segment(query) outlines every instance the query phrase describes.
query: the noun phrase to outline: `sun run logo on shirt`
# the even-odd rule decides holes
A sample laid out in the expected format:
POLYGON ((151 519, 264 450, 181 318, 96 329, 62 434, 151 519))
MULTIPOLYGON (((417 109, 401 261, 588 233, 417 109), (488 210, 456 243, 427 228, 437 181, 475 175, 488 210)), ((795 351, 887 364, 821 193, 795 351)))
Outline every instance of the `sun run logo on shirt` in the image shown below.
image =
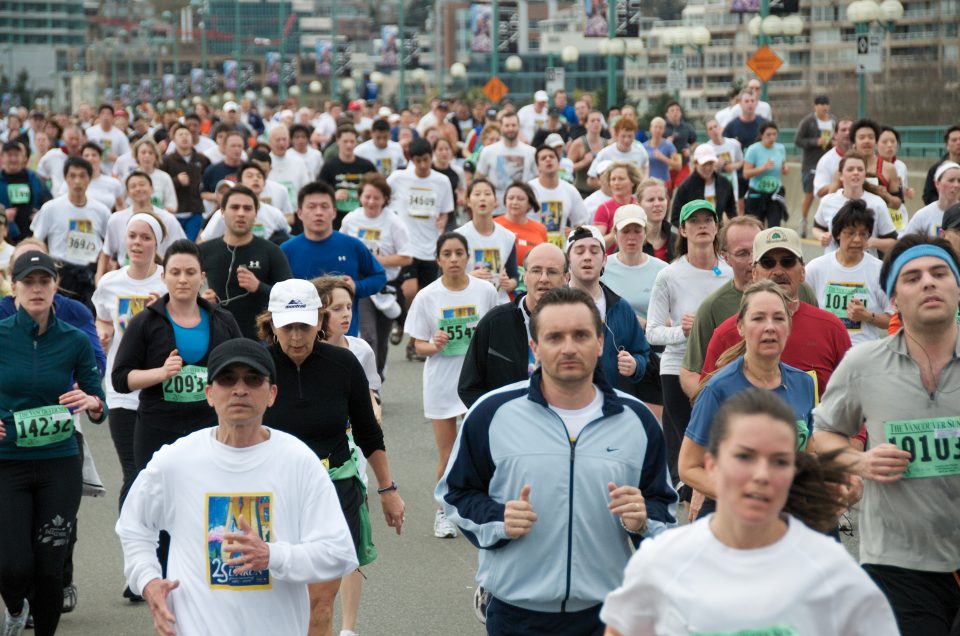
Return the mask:
POLYGON ((473 250, 474 262, 474 269, 486 269, 491 272, 499 272, 501 268, 501 261, 500 250, 496 248, 481 248, 473 250))
POLYGON ((145 308, 150 300, 150 296, 131 296, 127 297, 117 297, 117 308, 118 324, 120 331, 122 336, 127 326, 131 320, 145 308))
POLYGON ((269 570, 263 570, 238 573, 226 562, 241 555, 224 551, 225 542, 224 537, 227 533, 240 532, 239 519, 245 519, 250 528, 263 541, 269 543, 274 540, 272 529, 272 493, 207 493, 206 498, 206 526, 207 582, 211 589, 242 591, 272 589, 272 583, 269 570))
POLYGON ((92 221, 85 219, 71 219, 69 222, 69 231, 79 232, 86 234, 93 234, 93 226, 92 221))
POLYGON ((391 174, 393 170, 392 165, 392 158, 388 157, 377 158, 375 164, 377 170, 382 176, 387 177, 391 174))

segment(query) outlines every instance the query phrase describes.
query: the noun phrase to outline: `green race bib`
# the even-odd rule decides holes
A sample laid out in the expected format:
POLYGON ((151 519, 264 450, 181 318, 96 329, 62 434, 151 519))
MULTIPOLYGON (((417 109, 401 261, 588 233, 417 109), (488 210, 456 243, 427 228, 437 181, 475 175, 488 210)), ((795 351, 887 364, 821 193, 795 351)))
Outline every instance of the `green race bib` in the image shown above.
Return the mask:
POLYGON ((163 200, 161 195, 156 193, 151 196, 151 203, 154 207, 158 207, 158 208, 162 207, 163 200))
POLYGON ((691 632, 689 636, 798 636, 797 632, 791 628, 786 626, 772 626, 765 628, 751 629, 726 632, 691 632))
POLYGON ((866 308, 869 295, 869 290, 860 282, 838 282, 832 281, 827 283, 824 294, 824 304, 823 309, 837 316, 849 331, 858 331, 862 329, 862 323, 858 321, 848 320, 847 307, 852 299, 861 300, 866 308))
POLYGON ((31 199, 30 184, 22 183, 12 183, 7 185, 8 196, 11 206, 23 205, 29 203, 31 199))
POLYGON ((888 421, 884 423, 885 434, 888 442, 910 453, 912 458, 902 478, 921 478, 960 475, 960 417, 945 417, 941 418, 897 421, 888 421))
POLYGON ((72 415, 65 406, 53 405, 14 412, 14 421, 17 434, 16 445, 20 447, 34 448, 41 447, 61 442, 71 437, 74 433, 72 415))
POLYGON ((163 381, 163 396, 165 401, 171 402, 188 403, 201 401, 206 399, 204 390, 207 383, 207 368, 194 365, 185 365, 177 375, 163 381))
POLYGON ((757 180, 755 189, 764 193, 775 193, 780 187, 780 179, 773 177, 762 177, 757 180))
POLYGON ((801 452, 805 452, 809 436, 809 432, 806 421, 801 420, 796 420, 797 434, 797 450, 801 452))
POLYGON ((475 315, 455 317, 441 319, 438 324, 439 328, 448 334, 449 340, 446 346, 442 352, 443 356, 461 356, 466 354, 475 329, 476 324, 479 320, 479 316, 475 315))

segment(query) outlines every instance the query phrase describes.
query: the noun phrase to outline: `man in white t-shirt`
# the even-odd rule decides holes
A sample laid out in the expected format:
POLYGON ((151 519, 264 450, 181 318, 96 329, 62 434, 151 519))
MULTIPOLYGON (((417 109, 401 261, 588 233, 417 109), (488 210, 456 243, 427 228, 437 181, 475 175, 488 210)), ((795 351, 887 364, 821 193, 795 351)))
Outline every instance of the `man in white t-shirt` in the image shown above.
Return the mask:
POLYGON ((101 149, 103 153, 103 159, 101 168, 105 174, 112 174, 113 164, 120 155, 130 152, 130 147, 128 139, 124 133, 114 126, 114 108, 108 104, 102 104, 98 111, 98 124, 90 127, 86 132, 87 140, 96 143, 101 149))
POLYGON ((723 127, 718 119, 712 119, 707 124, 708 141, 718 159, 716 166, 717 174, 721 175, 729 181, 733 187, 734 197, 738 199, 738 186, 737 171, 743 166, 743 154, 741 144, 735 139, 723 136, 723 127))
POLYGON ((539 212, 528 212, 528 217, 543 224, 547 228, 548 241, 562 248, 563 240, 574 226, 591 223, 591 219, 578 190, 571 184, 561 180, 559 176, 560 156, 559 151, 548 146, 542 146, 537 149, 535 157, 539 176, 529 182, 537 197, 540 207, 539 212))
POLYGON ((271 178, 285 187, 291 200, 296 200, 297 194, 302 187, 311 180, 303 159, 295 153, 288 152, 290 145, 290 134, 285 125, 278 125, 270 129, 268 139, 272 166, 271 171, 271 178))
POLYGON ((88 187, 93 174, 93 169, 89 162, 79 157, 69 157, 64 164, 64 171, 67 194, 47 202, 34 217, 31 227, 34 237, 47 243, 49 255, 63 262, 59 285, 61 290, 92 308, 91 298, 95 288, 95 275, 97 258, 102 248, 110 213, 107 207, 88 196, 88 187))
POLYGON ((599 151, 588 169, 588 186, 600 188, 598 165, 604 161, 619 161, 633 163, 641 173, 644 179, 649 176, 649 156, 641 143, 635 140, 638 126, 635 120, 629 117, 620 117, 613 126, 611 130, 613 142, 599 151))
POLYGON ((548 119, 548 96, 545 90, 537 90, 534 95, 534 103, 521 107, 517 113, 520 125, 520 139, 525 143, 530 143, 538 130, 546 127, 548 119))
POLYGON ((436 280, 439 274, 436 262, 435 243, 445 228, 449 214, 454 210, 454 197, 449 179, 444 175, 432 169, 432 149, 426 139, 417 139, 410 144, 411 166, 404 170, 394 172, 388 180, 393 192, 391 207, 399 216, 406 226, 410 239, 410 250, 414 259, 412 264, 403 268, 400 274, 401 288, 408 308, 419 290, 436 280))
POLYGON ((938 193, 938 199, 917 211, 912 217, 900 235, 901 236, 912 233, 922 233, 932 237, 940 236, 944 212, 952 206, 960 202, 960 164, 950 161, 944 161, 937 169, 934 174, 934 184, 938 193))
POLYGON ((477 164, 476 177, 486 177, 495 185, 498 208, 495 214, 501 214, 503 210, 503 196, 507 187, 515 181, 529 181, 536 175, 535 162, 535 148, 519 140, 520 128, 519 119, 516 113, 508 113, 501 116, 501 140, 482 149, 477 164))
POLYGON ((851 149, 852 143, 849 133, 853 122, 848 119, 842 119, 837 122, 837 126, 832 141, 832 148, 825 153, 818 161, 816 166, 813 187, 816 196, 822 198, 839 187, 838 175, 839 171, 839 164, 845 153, 851 149))
POLYGON ((357 145, 354 151, 355 155, 365 159, 373 163, 377 170, 383 177, 387 178, 395 171, 405 168, 407 164, 403 150, 399 143, 390 140, 390 125, 386 120, 378 119, 373 122, 371 129, 371 139, 357 145))
POLYGON ((291 143, 291 147, 290 151, 299 156, 304 162, 307 168, 308 175, 311 180, 315 180, 318 176, 323 164, 323 158, 321 153, 310 144, 310 130, 305 124, 294 124, 290 129, 291 143))
MULTIPOLYGON (((750 79, 746 88, 757 98, 757 104, 755 114, 760 117, 769 121, 773 120, 772 110, 768 102, 759 100, 762 92, 761 82, 757 79, 750 79)), ((742 113, 739 103, 731 107, 731 120, 740 117, 742 113)))
POLYGON ((132 485, 116 528, 124 550, 124 573, 131 590, 146 599, 159 633, 201 633, 205 632, 306 634, 311 614, 307 584, 336 580, 357 569, 356 551, 333 484, 316 454, 294 436, 263 426, 263 415, 277 395, 275 363, 265 348, 250 340, 234 338, 213 349, 208 358, 206 397, 217 413, 218 425, 195 432, 158 451, 132 485), (155 551, 157 528, 171 531, 169 578, 164 578, 155 551))

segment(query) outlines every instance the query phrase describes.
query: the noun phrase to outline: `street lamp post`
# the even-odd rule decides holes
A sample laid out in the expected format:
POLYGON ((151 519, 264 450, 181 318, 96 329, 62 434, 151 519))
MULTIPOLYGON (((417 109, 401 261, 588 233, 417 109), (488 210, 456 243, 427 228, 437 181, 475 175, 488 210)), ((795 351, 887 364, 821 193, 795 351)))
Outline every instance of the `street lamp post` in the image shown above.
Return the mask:
POLYGON ((491 18, 492 22, 491 37, 490 68, 491 79, 497 77, 499 73, 499 4, 498 0, 492 0, 491 5, 491 18))
POLYGON ((617 12, 616 9, 617 0, 608 0, 607 7, 608 36, 606 57, 607 67, 607 108, 608 112, 615 104, 616 100, 616 62, 615 55, 609 46, 615 41, 617 12))
MULTIPOLYGON (((574 65, 578 62, 579 56, 579 49, 571 44, 563 48, 561 52, 561 60, 565 67, 568 65, 574 65)), ((566 72, 565 75, 565 84, 566 82, 566 72)))
POLYGON ((406 105, 406 56, 405 33, 405 0, 398 0, 398 19, 399 23, 398 28, 399 50, 399 85, 398 108, 403 109, 406 105))
POLYGON ((455 87, 462 79, 466 77, 467 73, 466 67, 463 63, 459 62, 454 62, 449 69, 450 75, 453 79, 455 87))
POLYGON ((283 71, 285 60, 284 52, 285 50, 285 34, 286 10, 287 4, 283 0, 278 3, 278 28, 279 48, 280 66, 278 88, 279 96, 279 100, 282 105, 285 100, 287 92, 286 81, 283 71))
MULTIPOLYGON (((903 16, 904 10, 903 6, 899 0, 884 0, 881 4, 873 0, 856 0, 847 6, 847 17, 855 26, 857 36, 863 36, 868 35, 872 24, 876 22, 886 31, 893 31, 895 23, 903 16)), ((866 70, 858 68, 858 112, 861 119, 865 117, 867 97, 866 92, 866 70)))

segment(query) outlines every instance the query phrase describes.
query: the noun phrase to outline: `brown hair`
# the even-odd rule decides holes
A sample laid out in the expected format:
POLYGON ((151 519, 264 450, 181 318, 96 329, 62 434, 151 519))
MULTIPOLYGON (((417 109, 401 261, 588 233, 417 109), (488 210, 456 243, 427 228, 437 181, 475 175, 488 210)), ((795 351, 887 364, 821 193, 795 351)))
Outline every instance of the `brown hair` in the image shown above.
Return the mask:
MULTIPOLYGON (((352 301, 355 297, 355 293, 353 289, 343 278, 335 276, 321 276, 311 280, 311 282, 316 288, 322 304, 324 308, 329 307, 333 301, 332 299, 334 290, 341 289, 347 292, 352 301)), ((320 325, 322 336, 325 340, 328 332, 329 311, 321 310, 321 316, 320 325)))
POLYGON ((365 174, 361 181, 358 193, 361 194, 366 186, 371 186, 380 191, 384 198, 384 207, 389 204, 392 193, 392 189, 385 178, 379 172, 373 172, 365 174))
POLYGON ((617 134, 622 131, 627 131, 636 132, 639 128, 637 122, 631 117, 624 116, 619 118, 613 126, 612 131, 617 134))
MULTIPOLYGON (((808 526, 822 532, 835 529, 837 520, 848 505, 841 493, 851 473, 849 466, 840 460, 843 449, 816 455, 800 452, 795 455, 795 473, 783 511, 795 517, 808 526)), ((724 402, 713 418, 707 450, 716 459, 721 445, 729 435, 732 424, 738 416, 751 415, 766 415, 788 427, 796 437, 796 418, 793 409, 773 392, 754 388, 748 388, 733 395, 724 402)))
POLYGON ((846 164, 850 160, 857 160, 862 161, 866 170, 869 165, 868 158, 864 155, 858 152, 851 150, 844 155, 840 162, 839 166, 839 170, 842 172, 846 164))
POLYGON ((597 178, 603 186, 609 188, 609 182, 613 171, 617 169, 625 169, 630 180, 634 188, 638 188, 644 181, 642 174, 633 162, 619 161, 615 161, 602 173, 597 178))

